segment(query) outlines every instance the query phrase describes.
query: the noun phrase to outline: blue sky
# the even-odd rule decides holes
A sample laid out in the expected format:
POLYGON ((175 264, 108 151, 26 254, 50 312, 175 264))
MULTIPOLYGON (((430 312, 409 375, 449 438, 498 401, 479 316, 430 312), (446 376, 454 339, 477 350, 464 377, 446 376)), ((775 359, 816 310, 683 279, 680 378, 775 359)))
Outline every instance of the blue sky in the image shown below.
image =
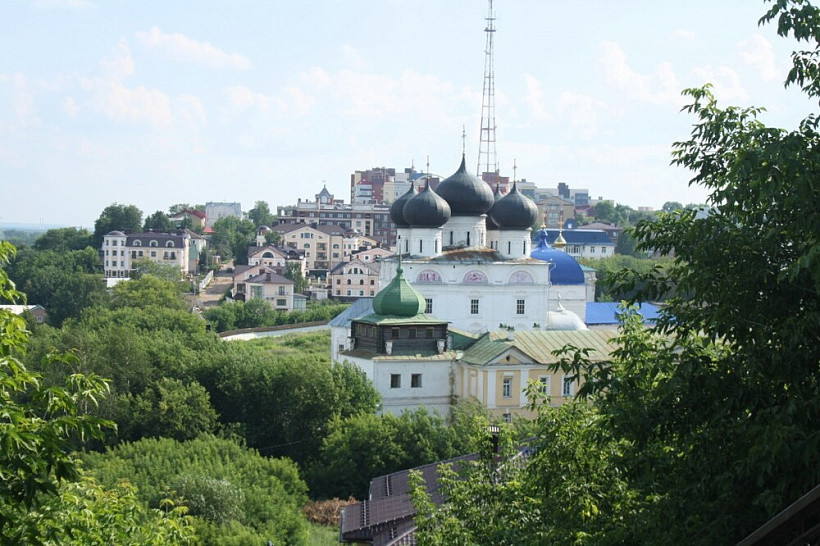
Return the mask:
MULTIPOLYGON (((276 206, 314 195, 326 180, 329 190, 348 200, 350 173, 375 166, 423 167, 429 155, 432 172, 449 176, 460 163, 462 126, 466 126, 468 166, 477 164, 486 5, 484 0, 340 0, 223 2, 92 0, 4 0, 0 12, 0 221, 91 226, 103 208, 114 202, 138 205, 146 215, 178 202, 237 201, 248 211, 258 199, 276 206)), ((693 120, 681 112, 680 89, 712 82, 720 104, 766 106, 765 123, 793 128, 813 107, 797 90, 782 88, 794 44, 756 23, 769 4, 748 0, 614 1, 497 0, 495 45, 497 149, 502 174, 510 176, 516 160, 518 176, 550 188, 562 182, 629 205, 659 207, 664 201, 702 202, 706 192, 687 186, 688 172, 669 166, 671 143, 688 137, 693 120)))

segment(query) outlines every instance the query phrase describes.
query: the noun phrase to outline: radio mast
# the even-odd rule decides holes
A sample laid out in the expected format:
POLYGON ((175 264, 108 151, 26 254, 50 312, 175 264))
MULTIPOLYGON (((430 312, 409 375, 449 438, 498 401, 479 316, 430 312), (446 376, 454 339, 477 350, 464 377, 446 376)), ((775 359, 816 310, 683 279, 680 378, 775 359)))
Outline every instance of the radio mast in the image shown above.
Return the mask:
POLYGON ((485 27, 486 40, 485 47, 485 61, 483 85, 480 138, 477 171, 477 175, 480 179, 482 172, 491 172, 498 173, 498 168, 496 152, 495 92, 493 43, 495 30, 495 18, 493 10, 493 0, 489 0, 489 11, 485 19, 487 23, 485 27))

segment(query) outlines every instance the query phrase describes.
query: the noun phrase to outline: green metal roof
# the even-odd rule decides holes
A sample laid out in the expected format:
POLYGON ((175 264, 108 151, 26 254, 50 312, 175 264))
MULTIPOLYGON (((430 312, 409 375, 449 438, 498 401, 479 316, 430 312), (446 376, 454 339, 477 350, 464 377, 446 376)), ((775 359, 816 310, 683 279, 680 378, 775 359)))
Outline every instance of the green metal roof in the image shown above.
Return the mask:
POLYGON ((611 340, 617 336, 617 330, 606 330, 556 331, 537 331, 515 332, 514 340, 508 340, 506 331, 491 332, 483 336, 471 347, 464 352, 462 361, 478 365, 485 365, 511 348, 516 348, 531 358, 534 363, 543 364, 550 364, 559 362, 559 358, 551 353, 567 345, 591 349, 588 358, 592 361, 607 361, 616 346, 611 340))
POLYGON ((377 313, 373 313, 365 316, 354 319, 357 322, 361 322, 369 324, 388 326, 393 325, 436 325, 445 324, 448 322, 423 314, 418 314, 411 316, 382 315, 377 313))
POLYGON ((396 275, 389 285, 378 293, 373 300, 373 308, 376 314, 384 316, 405 317, 414 317, 422 313, 426 307, 425 299, 407 282, 403 275, 403 271, 401 267, 401 261, 399 261, 396 275))
POLYGON ((455 351, 446 351, 439 353, 433 350, 424 350, 410 349, 402 351, 400 350, 394 350, 392 355, 387 355, 370 350, 362 349, 355 349, 353 350, 340 352, 340 355, 363 358, 380 361, 450 361, 455 359, 456 355, 455 351))

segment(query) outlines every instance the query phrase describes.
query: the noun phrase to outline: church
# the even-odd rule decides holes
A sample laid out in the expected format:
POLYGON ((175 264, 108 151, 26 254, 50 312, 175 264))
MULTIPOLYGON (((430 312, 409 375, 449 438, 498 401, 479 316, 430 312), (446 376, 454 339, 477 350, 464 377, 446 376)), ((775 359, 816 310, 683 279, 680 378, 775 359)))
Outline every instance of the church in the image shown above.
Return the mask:
POLYGON ((382 395, 383 412, 397 413, 423 406, 447 414, 453 399, 470 398, 479 401, 486 409, 509 420, 513 414, 525 411, 527 401, 524 392, 529 381, 538 382, 553 404, 560 404, 573 395, 578 382, 551 369, 557 358, 551 353, 568 343, 593 350, 593 359, 608 360, 614 330, 588 330, 584 322, 586 302, 594 299, 595 271, 582 268, 573 257, 560 250, 560 238, 550 247, 541 229, 533 246, 532 227, 539 220, 536 206, 513 185, 509 194, 493 193, 487 184, 467 172, 463 158, 458 170, 434 189, 412 187, 391 206, 391 218, 397 226, 397 255, 381 259, 379 291, 375 298, 361 298, 331 322, 331 354, 333 362, 351 361, 361 368, 382 395))
MULTIPOLYGON (((425 312, 447 319, 452 327, 472 332, 484 332, 506 327, 519 331, 555 329, 558 325, 550 322, 556 312, 576 314, 583 326, 586 302, 594 300, 595 270, 582 268, 572 256, 547 244, 543 232, 538 233, 538 244, 533 249, 532 228, 540 220, 536 204, 518 191, 516 183, 505 196, 496 190, 495 195, 485 182, 467 172, 464 157, 461 164, 455 173, 441 182, 434 191, 428 185, 419 190, 413 186, 391 206, 390 215, 397 229, 397 254, 401 255, 405 277, 427 302, 425 312)), ((384 287, 396 276, 396 258, 382 261, 379 286, 384 287)))

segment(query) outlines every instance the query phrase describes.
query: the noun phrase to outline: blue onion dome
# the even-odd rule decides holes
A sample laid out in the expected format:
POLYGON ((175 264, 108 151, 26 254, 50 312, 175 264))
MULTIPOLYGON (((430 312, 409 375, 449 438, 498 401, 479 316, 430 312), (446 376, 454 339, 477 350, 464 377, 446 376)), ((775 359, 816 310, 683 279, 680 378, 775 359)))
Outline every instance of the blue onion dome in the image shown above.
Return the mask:
POLYGON ((500 191, 500 185, 496 183, 495 189, 493 193, 494 199, 494 203, 492 208, 488 211, 485 223, 486 229, 491 230, 497 230, 498 226, 492 219, 492 212, 494 207, 496 203, 501 200, 504 196, 500 191))
POLYGON ((413 317, 423 312, 426 308, 426 302, 423 296, 412 287, 403 276, 403 270, 399 261, 396 276, 388 285, 375 296, 372 305, 375 313, 382 316, 413 317))
POLYGON ((427 183, 426 188, 406 201, 403 211, 403 215, 405 220, 409 226, 423 228, 438 228, 445 224, 449 219, 451 215, 451 209, 447 202, 441 197, 427 183))
POLYGON ((546 229, 540 229, 536 237, 537 244, 530 255, 533 258, 554 264, 550 269, 550 283, 557 285, 576 285, 585 283, 584 275, 580 266, 572 256, 562 251, 551 247, 547 242, 547 236, 546 229))
POLYGON ((499 229, 512 230, 524 230, 531 227, 537 219, 539 214, 538 209, 534 202, 517 190, 517 183, 514 183, 512 190, 504 197, 495 203, 489 213, 492 219, 499 229))
POLYGON ((409 190, 397 199, 392 205, 390 209, 390 218, 397 227, 409 227, 409 225, 405 219, 403 212, 406 202, 417 194, 414 181, 411 181, 409 190))
POLYGON ((438 194, 446 200, 450 207, 453 216, 474 216, 486 213, 493 205, 494 201, 491 189, 485 182, 467 172, 464 155, 459 169, 452 175, 440 183, 437 187, 438 194))

